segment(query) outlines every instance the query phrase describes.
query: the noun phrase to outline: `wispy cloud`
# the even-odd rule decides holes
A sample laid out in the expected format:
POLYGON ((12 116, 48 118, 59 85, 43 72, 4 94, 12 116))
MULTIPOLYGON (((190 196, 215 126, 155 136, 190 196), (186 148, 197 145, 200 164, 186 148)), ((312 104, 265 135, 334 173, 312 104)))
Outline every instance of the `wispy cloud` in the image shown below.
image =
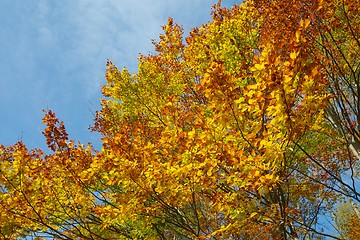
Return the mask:
POLYGON ((0 2, 0 43, 2 47, 0 51, 0 87, 3 91, 0 95, 0 111, 2 115, 0 119, 0 143, 11 144, 23 132, 24 141, 31 141, 30 145, 36 145, 43 139, 40 133, 42 109, 48 107, 55 110, 66 123, 69 131, 72 136, 83 141, 91 140, 86 127, 92 123, 92 116, 88 108, 95 110, 100 96, 100 85, 104 83, 105 62, 107 58, 111 59, 120 67, 128 67, 130 71, 135 72, 137 68, 137 57, 139 53, 147 54, 154 51, 150 39, 156 39, 161 32, 161 25, 165 24, 168 17, 172 17, 187 29, 197 26, 210 19, 210 7, 218 1, 212 0, 194 0, 190 1, 176 0, 120 0, 116 1, 104 0, 91 1, 87 0, 58 0, 14 1, 0 2))

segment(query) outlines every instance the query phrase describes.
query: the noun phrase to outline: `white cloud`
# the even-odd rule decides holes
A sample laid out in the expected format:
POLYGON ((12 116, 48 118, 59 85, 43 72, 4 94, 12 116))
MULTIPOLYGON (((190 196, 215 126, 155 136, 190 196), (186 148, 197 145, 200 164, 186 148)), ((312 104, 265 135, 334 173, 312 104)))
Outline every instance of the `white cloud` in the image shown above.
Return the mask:
MULTIPOLYGON (((56 110, 72 131, 79 138, 85 138, 86 127, 92 122, 92 117, 89 111, 89 101, 96 103, 100 95, 100 85, 104 83, 105 63, 107 58, 111 59, 120 67, 128 67, 132 72, 136 71, 137 57, 139 53, 147 54, 154 51, 150 39, 156 39, 162 31, 160 26, 165 24, 169 16, 173 17, 175 21, 186 28, 198 26, 210 19, 210 8, 217 0, 116 0, 39 0, 35 1, 12 1, 8 5, 4 4, 0 9, 0 19, 4 24, 0 31, 0 43, 2 47, 0 57, 0 87, 8 90, 0 95, 0 100, 7 101, 9 106, 0 106, 0 111, 7 114, 7 118, 0 119, 0 127, 15 123, 12 119, 18 119, 14 135, 18 135, 24 129, 24 137, 29 136, 34 139, 37 133, 42 138, 38 131, 41 115, 41 109, 49 107, 56 110)), ((2 135, 0 139, 0 143, 4 142, 3 138, 9 135, 2 135)), ((4 126, 0 131, 5 132, 4 126)))

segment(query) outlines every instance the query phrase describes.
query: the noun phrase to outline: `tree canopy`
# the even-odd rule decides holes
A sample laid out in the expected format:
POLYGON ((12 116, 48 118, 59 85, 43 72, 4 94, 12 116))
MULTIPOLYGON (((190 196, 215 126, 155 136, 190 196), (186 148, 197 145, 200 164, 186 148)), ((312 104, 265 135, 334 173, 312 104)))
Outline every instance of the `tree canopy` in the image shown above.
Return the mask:
POLYGON ((102 133, 102 148, 97 150, 90 144, 82 144, 68 138, 64 125, 51 110, 44 112, 44 135, 51 154, 38 149, 28 150, 22 141, 12 146, 0 146, 0 234, 2 238, 13 239, 29 236, 39 239, 50 237, 57 239, 310 239, 356 239, 360 216, 359 166, 360 156, 360 1, 310 0, 286 1, 248 0, 229 9, 221 7, 220 2, 213 7, 211 21, 191 31, 187 37, 183 38, 183 29, 169 17, 158 42, 154 42, 156 53, 139 57, 138 72, 133 74, 126 69, 118 69, 112 61, 107 61, 106 83, 102 88, 101 110, 97 112, 92 130, 102 133), (333 226, 331 231, 323 227, 326 220, 333 226))

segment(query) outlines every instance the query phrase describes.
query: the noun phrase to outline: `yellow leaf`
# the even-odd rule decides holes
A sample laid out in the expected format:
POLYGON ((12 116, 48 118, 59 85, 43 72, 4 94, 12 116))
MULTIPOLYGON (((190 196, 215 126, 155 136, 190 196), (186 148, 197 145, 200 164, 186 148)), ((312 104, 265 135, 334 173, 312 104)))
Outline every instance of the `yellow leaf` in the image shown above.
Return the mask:
POLYGON ((300 21, 300 25, 303 29, 304 28, 308 27, 311 21, 309 20, 311 19, 306 19, 305 21, 301 19, 300 21))
POLYGON ((320 0, 318 6, 317 10, 315 11, 318 11, 323 8, 324 4, 324 0, 320 0))
POLYGON ((258 101, 254 99, 249 99, 248 103, 250 104, 248 105, 251 105, 255 103, 255 105, 258 101))
POLYGON ((290 62, 288 61, 286 61, 282 64, 285 64, 283 65, 287 67, 290 66, 290 62))
POLYGON ((290 54, 290 58, 294 60, 294 58, 295 60, 298 55, 298 52, 291 52, 290 54))
MULTIPOLYGON (((245 100, 245 98, 243 97, 238 97, 240 98, 234 101, 237 105, 238 104, 243 103, 245 100)), ((0 151, 1 151, 1 150, 0 149, 0 151)))
POLYGON ((260 71, 264 69, 265 68, 265 64, 263 63, 259 64, 255 64, 254 67, 251 68, 252 71, 260 71))
POLYGON ((300 42, 300 38, 301 34, 299 30, 297 32, 296 30, 295 37, 296 42, 300 42))
POLYGON ((257 215, 257 212, 254 212, 250 214, 250 218, 252 218, 257 215))
POLYGON ((284 83, 286 84, 290 84, 291 83, 293 78, 290 76, 286 75, 284 78, 284 83))

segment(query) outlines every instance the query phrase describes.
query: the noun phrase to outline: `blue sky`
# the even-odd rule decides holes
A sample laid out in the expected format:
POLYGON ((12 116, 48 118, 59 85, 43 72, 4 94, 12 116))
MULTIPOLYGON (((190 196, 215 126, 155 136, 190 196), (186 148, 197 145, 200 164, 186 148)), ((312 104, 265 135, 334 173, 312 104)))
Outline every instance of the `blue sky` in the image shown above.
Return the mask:
MULTIPOLYGON (((45 148, 45 140, 41 133, 44 127, 41 122, 43 116, 42 109, 53 109, 59 118, 64 121, 71 139, 79 140, 84 143, 91 141, 98 147, 100 146, 100 136, 88 131, 88 126, 94 122, 92 112, 100 109, 99 102, 101 96, 100 87, 104 82, 105 67, 106 59, 110 59, 119 67, 127 67, 132 73, 136 72, 137 66, 137 57, 139 53, 147 54, 153 52, 152 39, 156 39, 161 32, 161 26, 165 24, 169 15, 187 30, 210 20, 211 7, 218 0, 0 0, 0 117, 0 144, 11 145, 20 140, 24 141, 30 149, 36 147, 45 148)), ((224 0, 223 5, 228 7, 239 1, 229 0, 224 0)))

